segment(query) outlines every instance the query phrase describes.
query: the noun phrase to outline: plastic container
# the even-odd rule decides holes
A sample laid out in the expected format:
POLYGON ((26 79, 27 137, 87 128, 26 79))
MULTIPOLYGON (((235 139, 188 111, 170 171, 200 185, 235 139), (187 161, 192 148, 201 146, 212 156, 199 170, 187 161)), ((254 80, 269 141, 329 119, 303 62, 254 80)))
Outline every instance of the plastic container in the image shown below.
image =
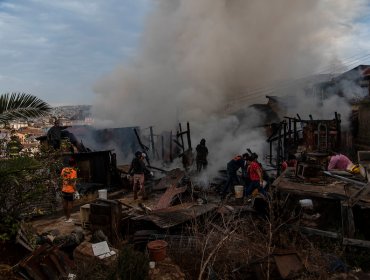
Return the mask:
POLYGON ((300 206, 303 208, 309 209, 313 209, 313 201, 310 199, 301 199, 303 200, 299 200, 300 206))
POLYGON ((166 241, 162 240, 155 240, 148 243, 147 246, 149 253, 149 257, 151 261, 155 261, 156 262, 164 260, 166 257, 166 251, 168 244, 166 241))
POLYGON ((82 225, 83 225, 89 222, 90 210, 90 204, 85 204, 80 207, 80 217, 82 225))
POLYGON ((155 262, 154 261, 150 261, 149 264, 150 269, 154 269, 155 267, 155 262))
POLYGON ((100 189, 102 190, 98 190, 98 197, 101 199, 107 199, 107 189, 100 189))
POLYGON ((235 198, 243 198, 244 194, 244 186, 242 185, 235 185, 234 188, 235 194, 235 198))

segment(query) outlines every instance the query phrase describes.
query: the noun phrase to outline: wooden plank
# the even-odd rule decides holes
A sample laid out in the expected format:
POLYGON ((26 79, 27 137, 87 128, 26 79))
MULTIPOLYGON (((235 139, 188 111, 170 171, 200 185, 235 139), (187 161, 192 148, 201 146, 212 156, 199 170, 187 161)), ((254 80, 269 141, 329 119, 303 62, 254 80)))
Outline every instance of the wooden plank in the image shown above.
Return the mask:
POLYGON ((341 208, 342 228, 342 232, 344 237, 353 238, 355 233, 355 228, 353 214, 352 209, 347 203, 343 202, 341 204, 341 208))
POLYGON ((185 192, 187 188, 187 186, 182 187, 178 187, 176 186, 178 185, 174 184, 173 185, 166 190, 166 191, 161 197, 154 209, 161 209, 166 208, 170 206, 174 197, 179 194, 185 192))
POLYGON ((156 184, 153 188, 153 190, 159 190, 166 189, 172 185, 176 185, 181 179, 185 174, 185 171, 182 171, 180 168, 176 168, 166 173, 166 176, 161 179, 158 184, 156 184))
POLYGON ((361 247, 370 248, 370 241, 364 240, 355 239, 347 238, 343 238, 343 245, 356 246, 361 247))
POLYGON ((359 190, 354 194, 350 197, 350 201, 349 203, 350 207, 353 207, 355 205, 362 199, 369 194, 370 190, 370 183, 367 183, 363 188, 359 190))
POLYGON ((316 235, 332 238, 333 238, 337 239, 339 236, 339 234, 335 232, 324 231, 322 230, 312 228, 304 227, 299 227, 300 231, 304 233, 316 235))

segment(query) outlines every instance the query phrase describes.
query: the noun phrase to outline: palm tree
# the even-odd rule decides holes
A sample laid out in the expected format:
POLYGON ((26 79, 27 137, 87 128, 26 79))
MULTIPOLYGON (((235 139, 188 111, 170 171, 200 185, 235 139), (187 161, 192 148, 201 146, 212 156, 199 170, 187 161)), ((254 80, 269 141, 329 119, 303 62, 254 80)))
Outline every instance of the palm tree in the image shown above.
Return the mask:
POLYGON ((45 102, 37 97, 30 94, 22 93, 8 93, 0 95, 0 123, 6 124, 8 122, 13 120, 22 118, 25 119, 42 116, 46 115, 52 108, 45 102))

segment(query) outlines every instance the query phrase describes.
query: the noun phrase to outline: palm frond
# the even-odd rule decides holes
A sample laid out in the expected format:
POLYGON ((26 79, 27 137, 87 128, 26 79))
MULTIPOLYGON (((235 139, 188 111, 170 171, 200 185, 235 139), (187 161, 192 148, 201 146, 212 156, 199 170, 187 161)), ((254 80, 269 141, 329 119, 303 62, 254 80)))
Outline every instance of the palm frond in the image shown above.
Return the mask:
POLYGON ((4 123, 16 119, 37 117, 46 115, 52 108, 45 102, 37 97, 30 94, 22 93, 7 93, 0 95, 0 123, 4 123))

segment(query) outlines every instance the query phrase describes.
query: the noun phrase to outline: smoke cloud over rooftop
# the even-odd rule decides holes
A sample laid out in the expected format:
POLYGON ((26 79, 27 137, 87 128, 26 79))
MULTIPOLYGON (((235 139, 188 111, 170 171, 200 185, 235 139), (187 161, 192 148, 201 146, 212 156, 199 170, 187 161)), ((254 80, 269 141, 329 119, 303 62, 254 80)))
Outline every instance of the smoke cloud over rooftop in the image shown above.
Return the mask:
MULTIPOLYGON (((365 10, 366 0, 282 0, 278 1, 262 0, 154 0, 154 6, 146 21, 146 29, 142 35, 140 47, 130 62, 124 65, 120 65, 109 74, 98 81, 95 87, 96 97, 94 108, 94 117, 111 126, 154 125, 157 130, 173 128, 179 121, 197 122, 195 138, 209 137, 208 143, 215 143, 220 154, 216 159, 225 161, 224 156, 239 152, 244 142, 248 147, 261 146, 259 132, 250 133, 247 129, 240 130, 241 125, 236 118, 225 116, 231 103, 242 108, 257 102, 266 102, 263 91, 255 90, 272 84, 276 81, 295 79, 316 73, 324 66, 338 60, 337 48, 341 40, 352 30, 354 21, 365 10), (219 138, 228 134, 232 135, 232 145, 227 148, 221 148, 219 138), (239 101, 241 94, 243 99, 239 101)), ((260 117, 256 113, 251 113, 247 123, 251 124, 260 117)))
POLYGON ((308 1, 284 0, 280 1, 256 0, 170 0, 155 1, 153 10, 147 20, 146 30, 142 36, 140 49, 130 63, 119 66, 97 83, 95 89, 96 93, 95 114, 97 118, 110 121, 116 125, 159 125, 164 128, 172 125, 178 120, 199 120, 207 118, 211 114, 218 114, 224 112, 227 102, 242 94, 251 97, 244 99, 246 104, 258 101, 260 95, 253 90, 274 81, 299 77, 313 73, 336 57, 337 42, 351 30, 351 24, 364 9, 366 0, 312 0, 308 1))

